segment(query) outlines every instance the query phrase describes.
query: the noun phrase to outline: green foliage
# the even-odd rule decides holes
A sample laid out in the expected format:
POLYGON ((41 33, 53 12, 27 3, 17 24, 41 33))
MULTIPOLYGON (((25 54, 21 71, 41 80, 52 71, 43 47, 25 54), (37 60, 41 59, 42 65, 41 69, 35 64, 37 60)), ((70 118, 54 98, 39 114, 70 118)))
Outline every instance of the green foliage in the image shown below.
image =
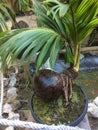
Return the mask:
POLYGON ((8 29, 6 22, 6 19, 9 19, 12 23, 13 24, 14 24, 13 17, 15 14, 14 12, 8 4, 3 0, 1 1, 0 2, 0 32, 4 31, 8 29))
POLYGON ((29 1, 31 0, 18 0, 17 7, 18 5, 17 9, 18 7, 18 12, 25 12, 30 10, 30 6, 29 1))
POLYGON ((78 93, 73 91, 72 94, 73 95, 71 101, 73 103, 78 103, 79 101, 77 94, 78 93))
MULTIPOLYGON (((41 65, 42 59, 43 61, 46 55, 44 55, 44 52, 47 53, 49 52, 44 49, 44 48, 47 44, 48 47, 51 42, 51 46, 49 46, 53 49, 50 49, 50 54, 54 53, 53 58, 52 56, 53 61, 51 63, 52 68, 55 61, 55 58, 57 54, 57 52, 58 51, 61 49, 60 46, 57 48, 55 49, 58 50, 54 52, 53 51, 54 45, 59 43, 57 42, 60 40, 60 36, 55 32, 53 30, 41 28, 37 28, 39 29, 24 29, 16 30, 12 32, 11 30, 10 33, 6 34, 7 33, 1 33, 2 36, 4 35, 4 37, 1 37, 1 41, 4 41, 5 44, 2 44, 2 42, 0 42, 0 50, 2 55, 3 53, 3 51, 6 50, 6 54, 1 58, 3 58, 2 61, 4 63, 8 61, 6 61, 8 57, 12 54, 14 54, 11 58, 9 62, 9 64, 14 61, 22 50, 26 47, 28 48, 24 51, 24 52, 21 59, 21 63, 23 63, 25 59, 25 58, 29 57, 28 58, 29 63, 31 61, 33 56, 35 56, 35 53, 39 52, 41 50, 40 54, 41 53, 42 54, 41 58, 39 55, 37 62, 37 67, 39 68, 41 65), (53 44, 56 39, 57 43, 53 44), (10 41, 14 40, 13 41, 13 42, 10 41), (19 32, 20 30, 20 34, 19 32)), ((49 48, 50 47, 46 48, 49 49, 49 48)))
POLYGON ((37 19, 37 20, 40 24, 39 25, 40 28, 33 29, 10 31, 6 33, 8 34, 1 34, 3 37, 0 38, 0 55, 2 56, 2 60, 3 64, 7 61, 8 57, 11 56, 9 63, 13 62, 18 56, 20 52, 24 49, 26 50, 24 51, 21 60, 21 64, 28 56, 28 61, 30 62, 35 54, 38 52, 39 53, 36 60, 37 70, 44 64, 46 60, 50 57, 50 63, 52 68, 54 64, 57 56, 59 52, 62 48, 65 48, 67 53, 67 61, 72 63, 77 67, 79 64, 79 55, 80 45, 85 37, 90 34, 94 27, 98 22, 98 18, 96 17, 98 10, 98 1, 96 0, 91 0, 93 1, 87 0, 73 0, 65 1, 53 0, 55 1, 50 0, 46 0, 43 2, 39 2, 35 0, 33 0, 33 2, 37 19), (4 54, 5 49, 6 50, 6 54, 4 54))

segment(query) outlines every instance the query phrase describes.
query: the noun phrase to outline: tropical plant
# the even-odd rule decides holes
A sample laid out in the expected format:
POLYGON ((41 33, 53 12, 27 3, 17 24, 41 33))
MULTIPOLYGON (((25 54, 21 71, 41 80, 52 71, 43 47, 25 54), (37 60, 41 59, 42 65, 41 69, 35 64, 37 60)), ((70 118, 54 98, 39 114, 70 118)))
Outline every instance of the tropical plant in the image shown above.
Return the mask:
POLYGON ((10 7, 4 0, 0 0, 0 31, 4 31, 8 29, 6 22, 6 20, 10 19, 9 20, 13 23, 11 24, 14 25, 13 17, 15 14, 13 10, 12 11, 12 7, 11 9, 10 7))
POLYGON ((72 79, 76 78, 78 70, 79 70, 80 56, 80 48, 83 40, 86 36, 90 34, 94 27, 98 22, 98 18, 96 17, 98 10, 98 1, 96 0, 91 0, 93 1, 87 0, 67 0, 63 1, 55 0, 46 0, 42 3, 40 3, 35 0, 33 2, 35 8, 35 12, 37 16, 37 20, 40 21, 40 27, 33 29, 22 29, 5 32, 0 34, 0 53, 2 60, 2 67, 7 60, 8 59, 10 55, 11 57, 8 63, 11 63, 17 58, 20 53, 24 50, 24 51, 21 57, 21 63, 24 63, 24 61, 27 57, 29 63, 30 63, 37 52, 38 52, 37 58, 36 61, 36 70, 40 70, 39 69, 47 60, 49 57, 49 60, 51 68, 53 67, 56 60, 56 58, 58 54, 63 47, 66 51, 65 56, 66 54, 66 62, 70 62, 70 69, 68 68, 66 72, 67 72, 69 80, 67 81, 72 83, 72 79), (6 54, 5 52, 6 49, 6 54))
POLYGON ((30 5, 31 7, 30 2, 30 0, 2 0, 0 1, 5 1, 16 13, 19 12, 17 13, 21 12, 24 12, 30 10, 30 5))
POLYGON ((21 12, 25 12, 30 10, 30 5, 31 7, 30 2, 30 0, 18 0, 18 11, 21 12))

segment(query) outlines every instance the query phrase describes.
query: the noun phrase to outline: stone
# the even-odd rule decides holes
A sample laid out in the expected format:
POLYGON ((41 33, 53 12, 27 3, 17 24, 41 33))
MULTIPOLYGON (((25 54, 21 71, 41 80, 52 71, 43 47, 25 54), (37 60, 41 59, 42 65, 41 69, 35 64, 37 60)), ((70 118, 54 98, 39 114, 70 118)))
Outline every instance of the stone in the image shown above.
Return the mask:
POLYGON ((4 78, 4 86, 8 86, 9 82, 9 78, 4 78))
POLYGON ((90 116, 95 117, 93 118, 98 118, 98 108, 94 108, 91 112, 90 110, 90 116))
POLYGON ((16 83, 16 77, 15 73, 11 73, 11 75, 9 79, 10 79, 9 85, 10 87, 14 87, 16 83))
POLYGON ((10 103, 14 103, 14 100, 16 100, 18 96, 16 92, 15 94, 14 94, 8 98, 6 102, 12 104, 10 103))
POLYGON ((98 96, 93 100, 95 101, 93 101, 95 105, 97 105, 98 108, 98 96))
POLYGON ((6 130, 14 130, 14 127, 10 126, 5 129, 6 130))
POLYGON ((12 105, 7 103, 3 106, 3 113, 10 113, 12 110, 12 105))
POLYGON ((11 97, 11 96, 16 94, 17 90, 18 89, 14 87, 10 87, 7 92, 7 98, 11 97))
POLYGON ((8 119, 13 120, 19 120, 20 116, 18 113, 10 112, 9 115, 8 119))
POLYGON ((98 118, 98 107, 93 103, 89 103, 88 106, 88 116, 91 117, 98 118))
POLYGON ((84 58, 84 55, 82 54, 80 54, 80 60, 84 58))

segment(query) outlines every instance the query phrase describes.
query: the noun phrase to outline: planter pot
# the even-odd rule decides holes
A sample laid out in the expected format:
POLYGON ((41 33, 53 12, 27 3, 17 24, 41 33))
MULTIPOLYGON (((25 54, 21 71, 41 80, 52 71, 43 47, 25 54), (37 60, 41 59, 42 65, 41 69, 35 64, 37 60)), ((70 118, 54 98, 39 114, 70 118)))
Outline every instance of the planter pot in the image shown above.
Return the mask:
MULTIPOLYGON (((79 115, 79 117, 73 121, 65 125, 73 126, 77 126, 84 118, 87 112, 88 104, 88 99, 86 94, 83 88, 80 87, 80 90, 83 95, 84 101, 84 107, 82 113, 81 111, 81 115, 79 115)), ((35 114, 33 106, 34 102, 34 96, 36 95, 32 94, 30 102, 30 105, 31 113, 34 119, 37 123, 45 124, 45 122, 39 119, 39 117, 35 114)), ((39 109, 40 111, 40 108, 39 109)), ((46 122, 46 124, 47 124, 47 123, 46 122)))

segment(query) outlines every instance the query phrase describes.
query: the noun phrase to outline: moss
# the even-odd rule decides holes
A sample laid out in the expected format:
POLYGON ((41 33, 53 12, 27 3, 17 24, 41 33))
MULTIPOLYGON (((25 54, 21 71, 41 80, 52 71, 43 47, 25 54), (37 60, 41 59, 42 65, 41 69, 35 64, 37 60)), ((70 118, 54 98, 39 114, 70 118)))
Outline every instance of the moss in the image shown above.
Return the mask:
POLYGON ((44 122, 48 124, 59 124, 57 123, 67 124, 71 122, 76 119, 77 119, 78 116, 83 112, 84 104, 84 100, 83 95, 80 90, 80 87, 74 86, 73 89, 73 96, 71 101, 70 102, 70 106, 69 104, 66 108, 65 105, 65 100, 63 95, 62 95, 56 100, 50 102, 46 102, 39 98, 40 97, 34 96, 33 103, 33 105, 34 113, 39 116, 37 117, 44 122))

